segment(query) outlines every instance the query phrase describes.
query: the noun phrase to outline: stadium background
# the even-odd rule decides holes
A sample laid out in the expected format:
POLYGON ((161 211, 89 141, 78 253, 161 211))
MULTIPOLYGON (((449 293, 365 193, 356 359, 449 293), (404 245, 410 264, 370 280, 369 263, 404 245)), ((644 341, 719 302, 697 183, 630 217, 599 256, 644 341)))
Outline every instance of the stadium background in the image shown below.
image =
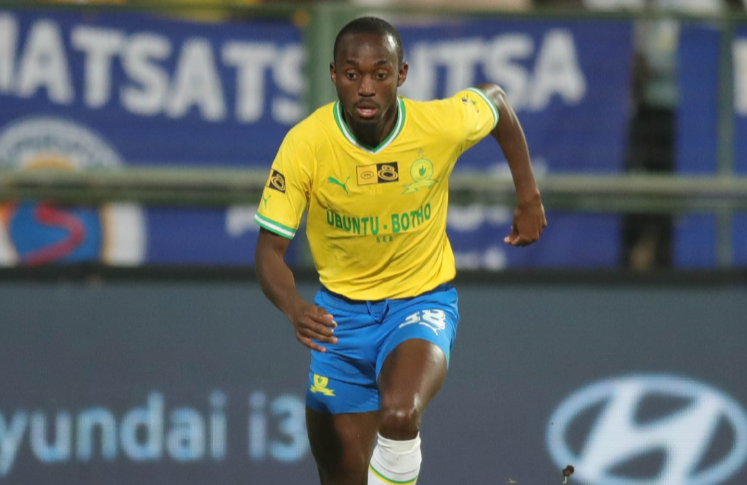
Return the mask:
MULTIPOLYGON (((327 68, 335 33, 349 19, 368 12, 387 17, 400 29, 412 70, 402 94, 422 100, 447 96, 468 85, 489 80, 504 86, 524 125, 551 224, 540 243, 528 249, 511 249, 500 242, 510 226, 512 189, 506 163, 490 139, 463 156, 452 178, 448 232, 457 255, 462 323, 448 382, 425 418, 423 483, 554 483, 567 463, 577 467, 571 481, 591 485, 743 484, 747 478, 747 394, 744 388, 747 233, 747 18, 739 2, 683 1, 469 1, 455 9, 444 2, 256 4, 197 1, 189 2, 0 2, 0 305, 3 317, 0 359, 0 482, 28 484, 231 483, 317 483, 303 428, 303 395, 308 358, 281 315, 262 296, 251 270, 257 229, 252 220, 275 151, 287 129, 311 110, 335 98, 327 68)), ((303 236, 293 242, 288 260, 298 272, 304 295, 312 295, 317 285, 303 236)))

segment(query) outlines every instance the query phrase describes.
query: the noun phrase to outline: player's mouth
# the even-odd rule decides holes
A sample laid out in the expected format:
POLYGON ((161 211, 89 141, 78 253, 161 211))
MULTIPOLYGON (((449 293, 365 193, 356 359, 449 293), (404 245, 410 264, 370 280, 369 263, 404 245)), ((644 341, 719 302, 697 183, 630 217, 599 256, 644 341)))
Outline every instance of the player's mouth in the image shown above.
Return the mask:
POLYGON ((374 118, 379 108, 373 105, 366 104, 356 105, 355 109, 357 113, 361 118, 366 119, 370 119, 374 118))

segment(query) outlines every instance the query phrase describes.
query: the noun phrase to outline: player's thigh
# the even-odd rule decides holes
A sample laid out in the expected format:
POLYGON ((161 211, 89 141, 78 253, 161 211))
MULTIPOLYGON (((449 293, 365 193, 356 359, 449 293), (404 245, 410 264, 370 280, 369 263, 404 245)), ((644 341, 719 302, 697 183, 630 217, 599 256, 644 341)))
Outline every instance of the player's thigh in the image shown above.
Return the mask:
POLYGON ((384 416, 388 412, 399 413, 403 419, 413 418, 419 420, 427 405, 439 391, 445 381, 447 373, 447 361, 443 350, 430 341, 418 338, 412 338, 399 343, 385 358, 378 380, 381 397, 381 409, 384 416))
POLYGON ((334 414, 319 411, 306 407, 307 428, 311 450, 317 464, 321 485, 367 485, 368 467, 375 443, 379 420, 378 411, 360 413, 334 414))
POLYGON ((427 405, 444 383, 459 321, 456 290, 449 285, 443 285, 431 292, 406 301, 397 302, 388 324, 393 329, 377 360, 377 382, 381 395, 382 420, 388 420, 387 414, 396 413, 406 420, 408 412, 418 419, 427 405))
MULTIPOLYGON (((311 373, 307 395, 307 428, 312 451, 317 464, 322 485, 366 485, 368 466, 373 449, 378 427, 379 391, 375 384, 356 384, 311 373)), ((329 371, 334 371, 336 367, 331 367, 329 371)))

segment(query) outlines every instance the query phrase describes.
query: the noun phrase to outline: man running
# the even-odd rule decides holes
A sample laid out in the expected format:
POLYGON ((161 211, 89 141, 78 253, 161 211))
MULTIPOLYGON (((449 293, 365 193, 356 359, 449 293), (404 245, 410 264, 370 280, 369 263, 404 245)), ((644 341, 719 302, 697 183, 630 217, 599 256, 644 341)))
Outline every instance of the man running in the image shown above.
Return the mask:
POLYGON ((352 21, 337 34, 330 72, 339 100, 321 108, 290 130, 277 153, 255 220, 261 227, 256 252, 256 269, 263 292, 292 322, 297 339, 312 351, 307 398, 307 430, 322 485, 416 484, 421 464, 420 421, 427 406, 444 382, 458 323, 457 292, 449 283, 455 276, 455 261, 446 233, 448 179, 459 156, 490 133, 496 139, 508 161, 516 188, 517 202, 511 232, 503 241, 513 246, 526 246, 536 241, 547 224, 522 128, 502 89, 493 84, 483 84, 438 101, 419 102, 397 97, 397 89, 405 82, 408 70, 398 32, 382 19, 367 17, 352 21), (322 287, 312 304, 303 300, 296 289, 293 275, 283 258, 306 210, 308 241, 322 287))

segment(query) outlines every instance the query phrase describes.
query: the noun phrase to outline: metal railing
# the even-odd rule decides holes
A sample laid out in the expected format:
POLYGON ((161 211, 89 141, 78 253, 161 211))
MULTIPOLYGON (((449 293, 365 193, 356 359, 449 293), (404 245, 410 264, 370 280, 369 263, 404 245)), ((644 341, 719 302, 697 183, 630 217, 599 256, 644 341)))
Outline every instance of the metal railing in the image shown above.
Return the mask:
MULTIPOLYGON (((257 203, 267 180, 267 171, 249 170, 207 169, 130 169, 119 171, 66 172, 42 170, 25 172, 17 171, 0 172, 0 200, 41 199, 73 204, 94 204, 115 200, 157 205, 216 206, 257 203)), ((691 177, 650 175, 617 175, 613 176, 562 175, 541 177, 537 180, 547 208, 600 213, 634 212, 677 213, 747 210, 747 177, 691 177)), ((458 204, 483 203, 487 204, 510 205, 516 201, 514 187, 511 178, 456 174, 449 181, 451 200, 458 204)))

